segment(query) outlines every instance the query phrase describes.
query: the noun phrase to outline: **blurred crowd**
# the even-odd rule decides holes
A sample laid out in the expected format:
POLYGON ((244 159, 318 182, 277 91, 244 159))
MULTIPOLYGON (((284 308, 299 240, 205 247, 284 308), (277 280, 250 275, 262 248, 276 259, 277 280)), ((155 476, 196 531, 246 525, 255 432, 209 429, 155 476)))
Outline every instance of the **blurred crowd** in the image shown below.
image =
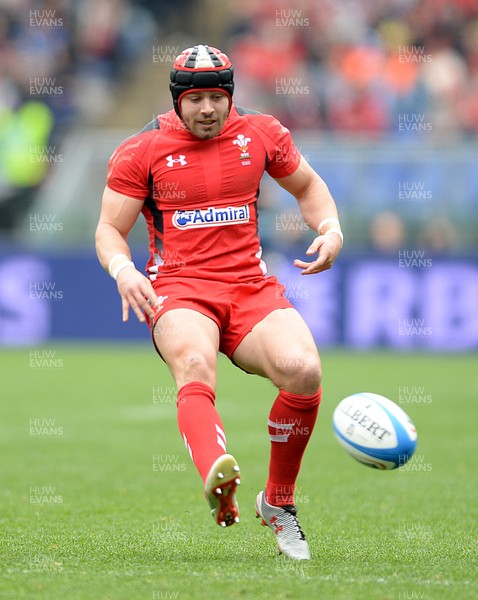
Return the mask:
MULTIPOLYGON (((401 140, 415 136, 420 143, 435 140, 476 139, 478 134, 478 2, 474 0, 346 0, 339 2, 327 0, 243 0, 240 4, 230 0, 231 16, 227 47, 237 74, 236 102, 277 116, 289 129, 331 134, 342 134, 378 140, 392 137, 401 140)), ((400 178, 401 165, 388 165, 387 176, 394 183, 384 195, 375 215, 356 220, 354 230, 361 230, 351 243, 358 248, 388 254, 406 246, 419 247, 435 253, 450 253, 467 247, 464 237, 457 234, 456 214, 431 210, 406 212, 397 209, 397 182, 400 178)), ((304 231, 291 229, 277 232, 273 225, 275 217, 273 207, 266 207, 262 220, 272 224, 268 235, 273 247, 288 238, 290 243, 301 243, 304 231)), ((435 205, 441 194, 435 193, 435 205)), ((343 212, 349 215, 350 205, 343 212)))
POLYGON ((291 128, 307 129, 312 128, 349 133, 383 134, 428 129, 435 133, 458 131, 473 135, 478 134, 478 1, 472 0, 346 0, 339 2, 332 0, 245 0, 239 3, 229 2, 232 15, 228 46, 241 85, 236 98, 274 114, 291 128))
POLYGON ((94 119, 96 114, 104 115, 112 105, 117 87, 129 72, 129 68, 147 51, 146 45, 154 33, 155 25, 147 7, 123 0, 0 0, 0 107, 14 109, 28 101, 38 101, 47 105, 53 113, 55 125, 60 127, 72 119, 94 119))
POLYGON ((154 35, 155 25, 146 7, 122 0, 0 0, 0 206, 1 212, 0 229, 10 229, 32 201, 37 187, 44 179, 50 167, 58 158, 56 144, 62 133, 71 126, 99 121, 111 108, 125 76, 145 51, 145 43, 154 35))

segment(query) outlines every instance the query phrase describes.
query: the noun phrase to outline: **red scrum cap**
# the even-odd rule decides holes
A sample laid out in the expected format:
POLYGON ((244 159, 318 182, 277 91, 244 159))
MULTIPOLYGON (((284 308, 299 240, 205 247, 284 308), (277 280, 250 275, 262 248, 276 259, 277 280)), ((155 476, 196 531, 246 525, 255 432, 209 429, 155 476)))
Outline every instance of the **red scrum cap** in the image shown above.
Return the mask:
POLYGON ((172 95, 174 108, 177 114, 181 117, 179 106, 180 99, 184 94, 194 90, 217 89, 227 93, 231 102, 234 89, 233 70, 232 64, 226 54, 216 48, 205 45, 197 45, 183 51, 176 59, 170 74, 170 90, 172 95))

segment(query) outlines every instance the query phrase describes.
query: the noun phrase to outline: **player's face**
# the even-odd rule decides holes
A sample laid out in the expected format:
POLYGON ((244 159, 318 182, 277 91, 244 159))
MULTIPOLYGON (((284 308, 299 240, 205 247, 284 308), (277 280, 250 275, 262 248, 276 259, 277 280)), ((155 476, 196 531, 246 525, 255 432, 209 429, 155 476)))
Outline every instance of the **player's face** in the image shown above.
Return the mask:
POLYGON ((229 98, 227 94, 223 92, 213 91, 194 91, 184 95, 180 105, 182 118, 188 129, 191 133, 200 139, 209 139, 215 137, 222 129, 229 113, 229 98))

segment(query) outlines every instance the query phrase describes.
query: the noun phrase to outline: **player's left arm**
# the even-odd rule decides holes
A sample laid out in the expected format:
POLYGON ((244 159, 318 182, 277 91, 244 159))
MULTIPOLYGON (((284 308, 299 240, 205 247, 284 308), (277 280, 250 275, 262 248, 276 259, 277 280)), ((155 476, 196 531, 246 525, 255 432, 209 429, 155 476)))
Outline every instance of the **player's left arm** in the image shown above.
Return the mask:
POLYGON ((335 202, 322 178, 316 173, 302 156, 299 166, 293 174, 285 177, 275 179, 280 185, 295 197, 299 205, 304 222, 312 229, 319 234, 308 248, 306 254, 311 256, 318 253, 318 257, 309 263, 298 259, 294 260, 294 265, 302 269, 301 273, 305 275, 318 273, 331 268, 340 251, 343 241, 342 235, 336 231, 340 229, 337 210, 335 202))

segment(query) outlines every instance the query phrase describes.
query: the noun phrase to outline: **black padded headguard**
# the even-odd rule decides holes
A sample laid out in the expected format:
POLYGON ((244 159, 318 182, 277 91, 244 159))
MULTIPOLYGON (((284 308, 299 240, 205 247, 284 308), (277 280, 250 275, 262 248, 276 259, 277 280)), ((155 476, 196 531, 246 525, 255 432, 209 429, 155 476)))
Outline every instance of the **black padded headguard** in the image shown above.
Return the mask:
POLYGON ((181 119, 180 107, 179 103, 182 95, 193 90, 217 89, 227 93, 231 103, 234 89, 233 68, 228 57, 218 49, 204 45, 197 45, 183 51, 176 59, 170 74, 170 90, 172 95, 174 108, 181 119))

